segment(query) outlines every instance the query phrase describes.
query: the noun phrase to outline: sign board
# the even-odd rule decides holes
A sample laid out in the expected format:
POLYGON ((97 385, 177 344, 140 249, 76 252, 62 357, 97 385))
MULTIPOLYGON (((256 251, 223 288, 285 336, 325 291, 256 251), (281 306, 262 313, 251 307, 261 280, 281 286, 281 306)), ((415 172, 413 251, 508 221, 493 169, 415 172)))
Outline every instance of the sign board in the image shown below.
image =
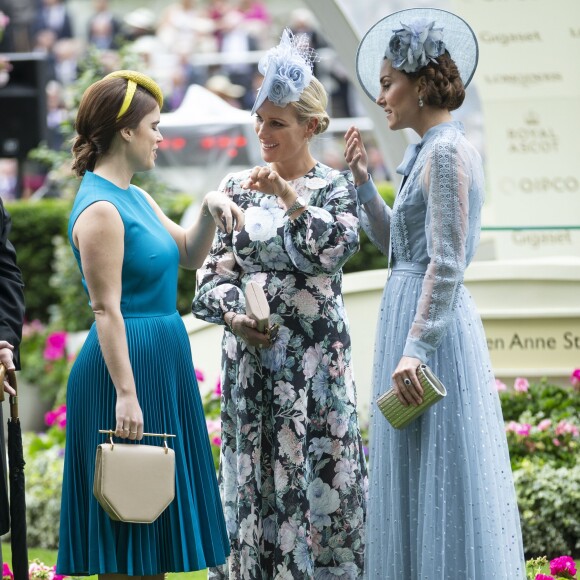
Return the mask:
POLYGON ((479 93, 484 115, 486 180, 488 194, 485 226, 532 228, 494 235, 496 257, 502 259, 554 256, 580 256, 580 171, 578 137, 580 127, 580 76, 577 69, 580 56, 580 3, 576 0, 558 0, 552 3, 541 0, 452 0, 451 9, 470 23, 478 38, 480 50, 479 64, 473 82, 479 93))

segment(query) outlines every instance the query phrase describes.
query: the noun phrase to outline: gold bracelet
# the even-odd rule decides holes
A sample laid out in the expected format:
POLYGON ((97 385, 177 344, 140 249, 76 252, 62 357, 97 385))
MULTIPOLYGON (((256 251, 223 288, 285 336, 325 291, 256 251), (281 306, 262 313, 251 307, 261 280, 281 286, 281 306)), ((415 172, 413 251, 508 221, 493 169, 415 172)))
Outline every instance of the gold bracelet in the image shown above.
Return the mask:
POLYGON ((226 323, 230 328, 232 332, 233 333, 235 334, 233 327, 233 323, 235 319, 235 317, 239 315, 239 313, 235 312, 234 312, 230 320, 230 322, 228 325, 227 320, 224 319, 226 323))

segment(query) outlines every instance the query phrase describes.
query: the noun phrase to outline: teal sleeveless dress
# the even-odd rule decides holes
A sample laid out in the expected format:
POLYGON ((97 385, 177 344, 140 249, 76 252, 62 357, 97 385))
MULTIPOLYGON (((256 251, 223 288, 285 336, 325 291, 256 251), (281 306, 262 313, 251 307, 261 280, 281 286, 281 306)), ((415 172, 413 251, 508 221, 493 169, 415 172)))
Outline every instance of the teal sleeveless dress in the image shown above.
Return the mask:
MULTIPOLYGON (((104 200, 114 205, 122 218, 125 230, 121 306, 139 403, 143 411, 145 432, 172 433, 177 437, 167 442, 176 452, 176 498, 153 524, 131 524, 112 521, 93 496, 93 481, 96 446, 105 440, 99 429, 115 428, 116 393, 101 352, 94 323, 71 371, 67 389, 67 426, 57 573, 67 575, 90 575, 108 573, 143 575, 198 570, 224 563, 230 551, 205 420, 193 364, 188 335, 176 307, 177 276, 179 257, 178 248, 139 188, 132 186, 125 190, 88 171, 84 177, 74 203, 68 226, 69 240, 82 274, 80 255, 72 240, 72 229, 81 212, 93 203, 104 200)), ((152 439, 144 438, 144 444, 159 444, 152 439)))

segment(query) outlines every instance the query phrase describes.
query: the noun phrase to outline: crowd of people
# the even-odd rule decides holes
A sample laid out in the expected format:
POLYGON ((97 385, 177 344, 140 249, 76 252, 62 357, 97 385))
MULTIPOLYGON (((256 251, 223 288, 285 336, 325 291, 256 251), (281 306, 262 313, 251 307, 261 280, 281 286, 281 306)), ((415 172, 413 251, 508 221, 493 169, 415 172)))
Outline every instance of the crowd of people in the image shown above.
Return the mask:
MULTIPOLYGON (((63 147, 62 121, 70 119, 71 87, 77 78, 84 57, 90 49, 97 50, 105 71, 120 69, 120 49, 124 47, 138 56, 144 69, 160 84, 165 96, 163 113, 172 111, 180 107, 189 86, 195 83, 204 86, 235 107, 250 110, 261 78, 256 69, 260 52, 272 45, 279 33, 279 26, 265 3, 257 0, 175 0, 158 13, 144 6, 122 14, 114 13, 107 0, 92 0, 90 11, 81 18, 72 13, 65 0, 6 0, 1 9, 7 18, 7 23, 0 39, 0 53, 23 52, 45 55, 47 124, 46 143, 50 149, 59 150, 63 147), (86 27, 81 31, 78 22, 86 20, 86 27)), ((325 81, 334 107, 333 116, 344 117, 353 116, 353 93, 351 84, 335 56, 320 66, 326 66, 325 81)), ((29 197, 42 183, 42 175, 35 175, 36 166, 30 164, 29 177, 16 183, 18 169, 15 160, 6 160, 0 166, 0 196, 5 200, 29 197)), ((312 48, 319 49, 327 46, 314 17, 308 9, 298 8, 285 15, 284 19, 294 32, 302 34, 312 48)))

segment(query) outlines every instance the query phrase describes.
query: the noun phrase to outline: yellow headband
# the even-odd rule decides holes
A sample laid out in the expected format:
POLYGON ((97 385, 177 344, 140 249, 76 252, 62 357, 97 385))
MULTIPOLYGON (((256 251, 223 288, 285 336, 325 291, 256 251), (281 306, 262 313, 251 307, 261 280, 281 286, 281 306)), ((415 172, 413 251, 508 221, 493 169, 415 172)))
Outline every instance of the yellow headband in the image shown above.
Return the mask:
POLYGON ((129 107, 132 101, 135 92, 137 87, 137 83, 129 78, 124 99, 120 109, 117 116, 117 119, 121 118, 125 114, 129 107))
POLYGON ((163 94, 158 84, 149 77, 136 71, 128 70, 119 70, 109 74, 104 78, 123 78, 127 80, 127 88, 123 102, 117 116, 117 119, 121 118, 127 111, 132 101, 138 85, 146 89, 155 98, 161 110, 163 103, 163 94))

